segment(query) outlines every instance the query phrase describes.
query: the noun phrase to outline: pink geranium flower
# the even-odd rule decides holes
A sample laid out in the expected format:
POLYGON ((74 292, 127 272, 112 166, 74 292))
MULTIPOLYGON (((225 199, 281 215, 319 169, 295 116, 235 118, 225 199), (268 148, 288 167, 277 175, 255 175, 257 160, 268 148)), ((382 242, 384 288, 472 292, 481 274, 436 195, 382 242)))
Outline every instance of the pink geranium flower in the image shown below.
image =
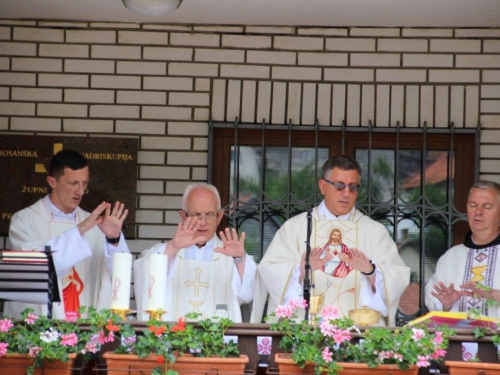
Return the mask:
POLYGON ((324 336, 332 337, 334 332, 335 327, 334 326, 330 324, 329 320, 323 320, 320 325, 320 327, 321 331, 324 336))
POLYGON ((416 364, 419 367, 426 367, 430 366, 429 357, 430 356, 423 356, 419 355, 418 358, 418 360, 416 364))
POLYGON ((0 357, 5 356, 7 353, 7 349, 9 346, 9 344, 4 342, 0 342, 0 357))
POLYGON ((307 306, 307 301, 304 299, 300 299, 298 300, 294 300, 290 301, 289 306, 293 308, 306 308, 307 306))
POLYGON ((344 330, 336 329, 333 334, 333 338, 336 343, 337 344, 341 344, 346 341, 348 341, 352 338, 351 337, 349 330, 344 330))
POLYGON ((326 363, 328 363, 332 361, 332 353, 330 352, 328 347, 325 347, 323 351, 322 352, 322 356, 326 363))
POLYGON ((29 350, 29 357, 34 358, 39 354, 42 349, 41 347, 31 347, 29 350))
POLYGON ((445 356, 446 354, 446 350, 442 349, 438 349, 432 354, 431 358, 434 359, 438 359, 445 356))
POLYGON ((78 337, 77 337, 76 333, 69 333, 71 334, 66 334, 61 336, 61 345, 65 346, 69 346, 72 347, 76 345, 78 341, 78 337))
POLYGON ((276 310, 276 316, 279 318, 290 318, 293 316, 294 310, 290 305, 284 306, 283 305, 279 305, 276 310))
POLYGON ((423 329, 420 329, 412 328, 413 334, 412 339, 417 342, 425 336, 425 333, 423 329))
POLYGON ((38 317, 37 315, 33 313, 29 313, 26 318, 25 321, 27 324, 34 324, 36 320, 38 317))
POLYGON ((340 316, 338 308, 337 308, 333 306, 324 306, 321 312, 323 319, 327 320, 331 320, 338 319, 340 316))
POLYGON ((436 336, 433 341, 434 343, 438 344, 442 344, 443 340, 442 333, 441 331, 438 331, 434 334, 436 334, 436 336))
POLYGON ((1 320, 0 321, 0 332, 8 332, 13 326, 12 321, 9 319, 3 319, 1 320))

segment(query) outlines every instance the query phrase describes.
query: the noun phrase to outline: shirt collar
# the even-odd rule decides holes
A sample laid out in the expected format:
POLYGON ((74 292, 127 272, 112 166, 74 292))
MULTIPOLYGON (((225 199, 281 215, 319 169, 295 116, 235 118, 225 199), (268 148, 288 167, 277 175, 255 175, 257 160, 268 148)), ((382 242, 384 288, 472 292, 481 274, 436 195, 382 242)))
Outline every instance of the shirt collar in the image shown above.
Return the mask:
POLYGON ((320 203, 320 204, 317 209, 318 211, 318 215, 320 218, 324 217, 324 219, 329 220, 349 220, 352 214, 356 213, 355 212, 355 207, 353 207, 351 211, 348 213, 344 215, 337 216, 330 212, 327 207, 324 200, 320 203))
POLYGON ((51 214, 53 219, 72 221, 76 221, 76 209, 72 212, 68 214, 65 213, 59 209, 51 202, 49 194, 45 197, 44 198, 49 208, 50 214, 51 214))

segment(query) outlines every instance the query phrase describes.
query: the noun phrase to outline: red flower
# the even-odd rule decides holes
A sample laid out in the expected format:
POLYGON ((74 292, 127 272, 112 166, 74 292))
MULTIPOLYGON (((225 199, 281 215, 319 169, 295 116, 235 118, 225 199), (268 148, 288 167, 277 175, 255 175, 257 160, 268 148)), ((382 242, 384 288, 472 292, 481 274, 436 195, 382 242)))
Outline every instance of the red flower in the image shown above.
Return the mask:
POLYGON ((157 356, 156 359, 157 362, 160 363, 165 363, 165 361, 164 357, 160 356, 157 356))
POLYGON ((179 318, 178 320, 178 324, 172 327, 172 332, 185 331, 185 322, 181 319, 183 318, 179 318))
POLYGON ((110 318, 108 321, 108 325, 106 325, 106 329, 113 332, 118 332, 120 331, 120 327, 112 324, 112 320, 110 318))
POLYGON ((179 355, 179 353, 177 352, 175 352, 173 353, 174 357, 178 357, 179 355))
POLYGON ((154 334, 157 336, 159 336, 165 331, 165 327, 163 326, 159 326, 161 327, 156 327, 155 332, 154 330, 154 334))

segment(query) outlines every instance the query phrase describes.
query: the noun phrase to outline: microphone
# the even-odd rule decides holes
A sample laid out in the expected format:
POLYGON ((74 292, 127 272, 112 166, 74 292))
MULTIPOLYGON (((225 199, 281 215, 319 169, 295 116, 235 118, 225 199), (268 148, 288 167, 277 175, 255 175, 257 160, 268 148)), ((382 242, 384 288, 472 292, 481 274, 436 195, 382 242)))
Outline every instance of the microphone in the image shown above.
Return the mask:
POLYGON ((311 295, 310 290, 313 285, 311 285, 310 270, 310 264, 309 262, 311 250, 310 240, 312 229, 312 221, 311 208, 307 208, 307 231, 306 246, 305 269, 305 274, 303 282, 303 295, 307 305, 305 309, 305 320, 308 321, 309 319, 310 299, 311 295))

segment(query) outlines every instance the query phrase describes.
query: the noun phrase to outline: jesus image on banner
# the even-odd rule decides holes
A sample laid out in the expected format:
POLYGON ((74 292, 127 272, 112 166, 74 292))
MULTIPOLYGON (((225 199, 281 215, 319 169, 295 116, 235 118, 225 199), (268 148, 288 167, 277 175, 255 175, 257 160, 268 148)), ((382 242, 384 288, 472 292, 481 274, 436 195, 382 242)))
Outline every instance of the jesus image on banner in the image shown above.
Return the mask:
POLYGON ((350 256, 351 254, 350 250, 346 245, 342 243, 342 231, 338 228, 333 228, 330 233, 329 240, 322 248, 322 253, 320 259, 324 259, 327 254, 331 254, 332 258, 329 262, 325 263, 322 269, 326 274, 337 277, 344 277, 351 271, 351 267, 346 263, 340 260, 339 255, 340 253, 344 253, 350 256))
POLYGON ((348 263, 341 261, 339 257, 340 252, 351 256, 350 248, 357 248, 357 223, 351 221, 337 220, 320 220, 314 222, 314 228, 313 247, 318 247, 322 249, 322 259, 329 253, 334 257, 321 268, 313 273, 313 281, 315 286, 313 290, 313 296, 320 296, 324 306, 334 306, 338 308, 343 315, 347 316, 350 309, 354 309, 357 303, 356 298, 356 294, 357 272, 351 272, 352 270, 348 263))
POLYGON ((78 273, 74 267, 72 267, 66 276, 62 278, 63 288, 63 296, 65 311, 68 312, 77 312, 80 307, 80 295, 83 291, 84 285, 78 273))

